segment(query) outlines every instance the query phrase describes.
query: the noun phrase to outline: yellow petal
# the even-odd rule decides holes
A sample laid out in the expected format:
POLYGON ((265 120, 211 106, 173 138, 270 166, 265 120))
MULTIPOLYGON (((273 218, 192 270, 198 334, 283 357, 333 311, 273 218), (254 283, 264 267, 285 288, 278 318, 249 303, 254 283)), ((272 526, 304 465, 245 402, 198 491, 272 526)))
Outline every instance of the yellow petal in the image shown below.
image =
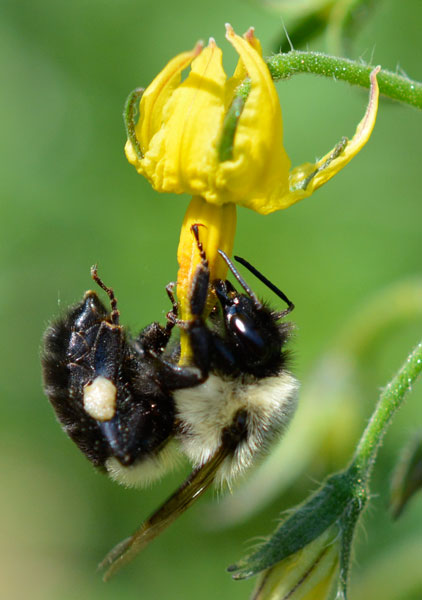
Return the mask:
MULTIPOLYGON (((178 253, 179 270, 177 284, 177 295, 179 306, 179 317, 183 320, 190 320, 192 316, 189 303, 193 280, 200 258, 197 243, 192 233, 191 228, 193 224, 199 225, 199 237, 207 258, 210 271, 210 281, 217 279, 225 279, 227 271, 227 265, 218 253, 219 249, 223 250, 229 257, 232 251, 236 225, 236 208, 234 204, 228 204, 220 206, 206 202, 200 197, 193 197, 185 215, 181 230, 178 253)), ((187 337, 182 329, 181 334, 181 363, 188 363, 190 356, 190 350, 187 337)), ((213 303, 211 299, 210 310, 213 303)))
POLYGON ((160 129, 163 118, 163 110, 166 103, 180 83, 182 71, 189 66, 192 60, 199 54, 202 49, 202 45, 200 42, 192 51, 183 53, 172 59, 148 87, 141 99, 140 106, 140 112, 139 133, 138 137, 140 141, 142 151, 145 153, 154 134, 160 129))
POLYGON ((369 101, 365 115, 359 124, 353 137, 349 142, 345 139, 315 164, 306 163, 292 170, 289 180, 290 192, 279 199, 273 210, 286 208, 298 201, 309 196, 341 170, 363 147, 367 142, 372 132, 376 119, 378 107, 379 90, 376 76, 381 67, 377 67, 370 73, 370 88, 369 101))
MULTIPOLYGON (((277 93, 267 66, 257 50, 247 41, 234 33, 232 28, 228 25, 226 36, 238 53, 251 80, 251 89, 238 122, 235 135, 232 160, 220 163, 216 176, 215 185, 222 201, 230 201, 253 209, 259 212, 269 212, 267 206, 272 206, 274 199, 284 195, 288 190, 288 174, 290 163, 282 145, 282 121, 281 110, 277 93)), ((212 201, 206 194, 205 199, 212 201)))
POLYGON ((250 27, 245 33, 243 37, 259 54, 262 58, 262 47, 260 42, 258 38, 256 38, 255 33, 254 27, 250 27))
MULTIPOLYGON (((234 93, 236 89, 244 80, 248 75, 243 61, 239 56, 239 59, 233 75, 227 82, 226 87, 226 96, 228 101, 226 104, 226 106, 232 101, 234 93)), ((251 27, 246 31, 243 37, 262 57, 262 48, 259 40, 255 36, 253 27, 251 27)))
POLYGON ((142 162, 143 171, 157 190, 195 195, 202 195, 209 187, 209 181, 216 168, 216 153, 215 148, 224 114, 224 88, 226 77, 222 65, 222 53, 212 39, 209 44, 192 63, 191 70, 187 78, 174 92, 166 104, 163 111, 164 123, 160 130, 154 135, 142 162))
POLYGON ((331 152, 326 155, 319 161, 315 165, 319 172, 311 179, 310 186, 314 192, 317 189, 337 173, 359 152, 369 139, 373 130, 375 124, 378 108, 379 90, 376 76, 380 70, 380 67, 376 67, 370 74, 371 85, 369 103, 364 117, 359 124, 355 134, 343 151, 338 157, 330 161, 331 152), (324 165, 329 161, 328 165, 324 165))
MULTIPOLYGON (((182 72, 200 52, 202 48, 202 43, 198 43, 192 51, 182 53, 173 58, 155 78, 145 91, 141 99, 139 109, 139 120, 135 130, 142 152, 145 154, 151 139, 156 132, 160 129, 163 118, 163 109, 168 100, 180 83, 182 72)), ((130 163, 139 166, 139 159, 134 151, 130 142, 128 141, 125 148, 126 155, 130 163)))

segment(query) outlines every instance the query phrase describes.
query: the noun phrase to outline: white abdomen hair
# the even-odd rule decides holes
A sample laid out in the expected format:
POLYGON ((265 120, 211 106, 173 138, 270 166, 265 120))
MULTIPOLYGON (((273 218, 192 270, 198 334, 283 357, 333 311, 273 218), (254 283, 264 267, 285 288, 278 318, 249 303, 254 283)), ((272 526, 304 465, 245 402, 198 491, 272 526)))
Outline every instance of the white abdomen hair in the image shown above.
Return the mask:
POLYGON ((251 376, 233 379, 211 374, 204 383, 198 386, 176 391, 174 395, 176 407, 176 419, 179 423, 179 439, 184 452, 197 468, 209 460, 221 445, 223 429, 230 427, 237 413, 242 409, 247 415, 247 431, 245 437, 237 446, 234 454, 226 459, 218 471, 215 480, 217 485, 228 483, 247 469, 257 457, 265 453, 272 441, 280 436, 287 427, 296 409, 298 384, 297 380, 287 372, 283 371, 280 375, 258 379, 251 376))
POLYGON ((142 460, 133 465, 127 466, 122 465, 116 457, 109 457, 104 464, 109 476, 118 483, 127 487, 147 487, 167 473, 176 468, 180 463, 180 456, 177 446, 171 439, 158 453, 144 456, 142 460))

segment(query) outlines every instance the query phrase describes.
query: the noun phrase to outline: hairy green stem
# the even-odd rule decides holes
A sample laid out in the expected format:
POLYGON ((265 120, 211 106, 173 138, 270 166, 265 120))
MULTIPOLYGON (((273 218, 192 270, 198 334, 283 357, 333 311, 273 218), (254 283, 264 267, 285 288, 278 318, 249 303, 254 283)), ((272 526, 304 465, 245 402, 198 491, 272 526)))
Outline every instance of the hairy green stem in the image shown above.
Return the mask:
POLYGON ((376 457, 379 447, 396 411, 400 408, 404 401, 406 395, 422 371, 422 342, 420 342, 409 356, 400 370, 384 390, 381 395, 378 404, 359 442, 351 468, 367 480, 369 479, 376 457))
MULTIPOLYGON (((369 76, 374 67, 344 58, 335 57, 316 52, 292 51, 285 54, 278 54, 266 59, 267 64, 274 81, 288 78, 297 73, 311 73, 342 80, 347 81, 351 84, 369 88, 370 84, 369 76)), ((422 83, 410 79, 389 71, 381 70, 377 77, 380 93, 388 97, 422 109, 422 83)))

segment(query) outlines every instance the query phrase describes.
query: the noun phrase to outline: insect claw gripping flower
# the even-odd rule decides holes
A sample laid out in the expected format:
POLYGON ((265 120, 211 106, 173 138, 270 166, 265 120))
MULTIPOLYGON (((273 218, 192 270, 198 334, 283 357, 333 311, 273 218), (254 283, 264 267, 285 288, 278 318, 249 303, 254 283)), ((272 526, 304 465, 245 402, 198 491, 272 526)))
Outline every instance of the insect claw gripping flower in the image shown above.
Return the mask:
MULTIPOLYGON (((188 295, 199 258, 190 229, 193 223, 203 225, 202 242, 209 261, 211 279, 224 277, 227 267, 217 254, 219 248, 231 254, 236 222, 235 205, 244 206, 264 215, 288 207, 311 194, 343 168, 368 141, 376 119, 378 101, 377 68, 371 73, 371 87, 368 108, 351 141, 346 138, 316 163, 306 163, 292 170, 289 158, 283 146, 283 132, 282 115, 277 92, 262 54, 260 44, 251 27, 243 37, 238 36, 230 25, 226 25, 226 37, 240 57, 233 76, 228 79, 222 67, 222 52, 212 37, 205 48, 200 42, 191 50, 173 58, 146 89, 140 100, 138 124, 128 127, 129 138, 125 148, 127 159, 160 192, 187 193, 194 196, 183 224, 178 254, 180 268, 177 288, 182 320, 190 317, 188 295), (239 85, 249 79, 249 92, 244 100, 237 95, 239 85), (228 123, 226 118, 237 100, 234 120, 228 123), (186 78, 182 81, 182 71, 191 66, 186 78)), ((186 350, 182 334, 182 361, 186 350)))

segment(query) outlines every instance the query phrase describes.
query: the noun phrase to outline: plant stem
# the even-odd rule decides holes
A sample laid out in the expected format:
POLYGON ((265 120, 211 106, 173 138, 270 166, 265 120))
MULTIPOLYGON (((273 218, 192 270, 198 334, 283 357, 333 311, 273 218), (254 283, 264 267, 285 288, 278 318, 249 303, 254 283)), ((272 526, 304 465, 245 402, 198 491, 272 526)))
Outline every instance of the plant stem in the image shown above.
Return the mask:
POLYGON ((403 403, 406 395, 419 375, 422 371, 422 342, 420 342, 409 356, 400 370, 384 390, 381 395, 375 410, 359 442, 351 468, 356 470, 364 479, 368 480, 379 448, 393 416, 403 403))
MULTIPOLYGON (((297 73, 312 73, 347 81, 351 84, 369 88, 370 84, 369 76, 374 67, 347 59, 331 56, 316 52, 292 51, 285 54, 278 54, 266 59, 271 75, 275 81, 288 78, 297 73)), ((381 70, 377 77, 380 93, 391 98, 422 109, 422 83, 412 80, 408 78, 386 70, 381 70)))

